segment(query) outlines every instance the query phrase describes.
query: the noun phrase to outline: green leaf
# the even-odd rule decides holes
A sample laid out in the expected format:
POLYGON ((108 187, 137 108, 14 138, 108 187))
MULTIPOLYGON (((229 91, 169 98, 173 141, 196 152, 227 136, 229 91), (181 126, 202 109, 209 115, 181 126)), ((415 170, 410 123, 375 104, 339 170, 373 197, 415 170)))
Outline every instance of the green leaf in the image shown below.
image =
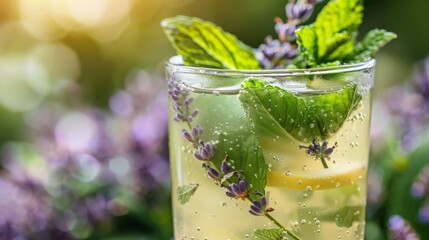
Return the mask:
POLYGON ((183 16, 176 17, 163 20, 161 24, 168 38, 176 49, 178 54, 182 56, 185 64, 193 66, 217 68, 238 69, 261 69, 252 49, 240 41, 233 35, 224 31, 219 27, 210 22, 204 21, 198 18, 183 16))
POLYGON ((250 126, 242 129, 244 130, 230 131, 220 135, 219 142, 216 146, 216 153, 213 162, 219 170, 221 166, 221 163, 227 154, 229 158, 229 163, 233 166, 235 170, 244 170, 243 174, 248 183, 249 189, 249 193, 252 199, 255 197, 254 192, 257 191, 264 194, 265 192, 267 170, 267 166, 265 160, 258 138, 249 130, 250 126))
POLYGON ((200 186, 197 184, 191 184, 187 185, 179 186, 177 189, 177 195, 178 199, 181 204, 186 204, 191 198, 198 188, 200 186))
POLYGON ((345 87, 335 92, 323 93, 319 95, 314 95, 298 96, 276 86, 271 85, 255 78, 249 78, 243 84, 244 91, 242 91, 239 98, 243 106, 254 123, 258 134, 263 135, 284 137, 289 135, 299 141, 303 141, 318 138, 323 140, 331 136, 339 130, 347 118, 356 107, 362 98, 358 91, 358 86, 355 84, 345 87))
POLYGON ((304 56, 304 59, 309 67, 314 67, 321 64, 341 60, 348 56, 353 50, 358 28, 362 22, 363 16, 363 6, 361 0, 335 0, 329 2, 322 10, 314 23, 297 30, 297 42, 299 46, 300 53, 304 56))
POLYGON ((380 29, 374 29, 366 34, 366 35, 362 42, 359 42, 356 46, 353 52, 349 58, 348 57, 348 62, 360 62, 365 61, 369 59, 374 56, 377 51, 393 39, 397 38, 396 34, 380 29))
POLYGON ((279 240, 283 239, 283 232, 284 230, 280 228, 275 228, 277 229, 259 229, 255 231, 255 236, 258 238, 256 239, 267 240, 279 240))

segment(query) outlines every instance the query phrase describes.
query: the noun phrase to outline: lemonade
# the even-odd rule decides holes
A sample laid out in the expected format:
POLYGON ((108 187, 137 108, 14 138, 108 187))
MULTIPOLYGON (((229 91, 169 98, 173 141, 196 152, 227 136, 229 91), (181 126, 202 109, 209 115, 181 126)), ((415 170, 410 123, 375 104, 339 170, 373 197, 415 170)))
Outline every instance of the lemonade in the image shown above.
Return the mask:
POLYGON ((318 69, 310 71, 232 71, 187 67, 177 63, 178 59, 172 59, 167 67, 171 95, 170 149, 171 159, 175 239, 214 239, 219 240, 256 239, 255 229, 278 229, 281 224, 281 236, 264 238, 259 235, 257 239, 358 239, 364 239, 366 192, 366 179, 369 151, 369 131, 374 61, 339 67, 318 69), (252 202, 260 198, 253 191, 261 178, 266 178, 264 195, 268 200, 266 208, 260 215, 250 214, 252 202), (240 179, 247 179, 246 195, 235 196, 226 195, 228 185, 240 179), (221 171, 220 161, 227 163, 240 176, 236 177, 221 171), (195 135, 202 143, 201 147, 195 144, 195 135), (266 162, 261 166, 260 157, 266 162), (266 176, 260 170, 266 168, 266 176), (183 199, 183 190, 187 198, 183 199), (186 117, 191 119, 180 120, 186 117))

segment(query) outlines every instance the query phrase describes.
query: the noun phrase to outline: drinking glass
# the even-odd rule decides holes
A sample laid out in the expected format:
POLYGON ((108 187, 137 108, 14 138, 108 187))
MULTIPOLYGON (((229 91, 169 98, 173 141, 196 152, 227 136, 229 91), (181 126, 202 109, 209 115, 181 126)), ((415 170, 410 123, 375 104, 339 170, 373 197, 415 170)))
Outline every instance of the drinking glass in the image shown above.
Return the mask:
POLYGON ((363 239, 364 235, 371 106, 375 60, 348 65, 305 69, 257 70, 230 70, 183 66, 181 58, 176 56, 170 59, 166 66, 170 103, 170 117, 169 128, 175 239, 213 239, 217 240, 256 239, 256 232, 271 229, 280 229, 281 236, 273 239, 330 239, 363 239))

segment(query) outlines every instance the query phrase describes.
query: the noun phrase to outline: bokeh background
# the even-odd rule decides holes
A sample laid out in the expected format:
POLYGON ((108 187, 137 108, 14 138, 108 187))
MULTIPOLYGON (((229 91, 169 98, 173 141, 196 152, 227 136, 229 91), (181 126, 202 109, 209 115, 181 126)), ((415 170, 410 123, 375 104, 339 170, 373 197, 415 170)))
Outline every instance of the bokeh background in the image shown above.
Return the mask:
MULTIPOLYGON (((172 222, 170 200, 165 82, 163 78, 163 62, 175 53, 163 34, 159 23, 164 18, 180 14, 196 16, 215 22, 253 47, 257 47, 267 35, 274 35, 273 20, 275 16, 284 17, 285 0, 8 0, 1 0, 0 5, 0 240, 43 239, 172 239, 172 222)), ((390 217, 398 213, 414 228, 423 239, 429 239, 429 200, 428 196, 429 170, 425 167, 429 162, 429 61, 421 63, 429 52, 429 28, 427 24, 428 0, 367 0, 362 33, 378 26, 396 33, 400 36, 378 55, 377 78, 372 132, 373 142, 371 157, 372 165, 369 180, 367 239, 388 239, 390 217)))

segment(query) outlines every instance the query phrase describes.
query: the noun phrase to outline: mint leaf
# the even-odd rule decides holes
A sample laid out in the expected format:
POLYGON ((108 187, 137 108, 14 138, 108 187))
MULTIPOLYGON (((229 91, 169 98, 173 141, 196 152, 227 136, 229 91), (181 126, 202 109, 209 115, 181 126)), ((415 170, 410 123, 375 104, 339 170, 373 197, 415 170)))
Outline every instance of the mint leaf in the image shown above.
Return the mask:
POLYGON ((347 62, 360 62, 365 61, 369 59, 374 56, 377 51, 389 42, 397 37, 397 35, 388 31, 380 29, 374 29, 366 34, 366 35, 362 42, 359 42, 356 46, 353 52, 349 58, 347 62))
POLYGON ((176 17, 163 20, 161 24, 168 38, 176 49, 178 54, 182 56, 185 64, 193 66, 217 68, 238 69, 260 69, 259 63, 256 58, 251 48, 240 41, 233 35, 224 31, 219 27, 210 22, 204 21, 198 18, 183 16, 176 17))
POLYGON ((285 230, 278 228, 274 229, 259 229, 255 231, 255 236, 258 238, 256 239, 267 240, 279 240, 283 239, 283 231, 285 230))
POLYGON ((354 84, 335 92, 323 93, 319 95, 303 96, 298 96, 276 86, 271 85, 255 78, 249 78, 243 84, 243 90, 239 97, 242 104, 254 123, 256 129, 260 135, 278 136, 282 137, 290 135, 298 141, 307 141, 318 138, 322 140, 328 138, 338 131, 352 111, 356 108, 362 97, 358 92, 358 85, 354 84))
POLYGON ((177 196, 179 201, 182 205, 188 203, 191 198, 198 188, 200 186, 197 184, 191 184, 187 185, 179 186, 177 189, 177 196))
POLYGON ((361 23, 363 18, 363 8, 361 0, 335 0, 328 3, 322 10, 317 17, 315 23, 304 27, 296 31, 297 37, 297 42, 299 46, 300 53, 304 56, 304 60, 309 67, 314 67, 318 65, 344 59, 346 57, 353 51, 354 47, 355 39, 357 35, 357 30, 361 23))
POLYGON ((237 171, 243 170, 243 174, 248 183, 249 189, 249 193, 252 199, 256 196, 253 194, 257 191, 264 194, 265 192, 267 169, 264 157, 258 138, 249 131, 250 126, 243 128, 243 130, 231 131, 220 135, 219 142, 216 146, 216 153, 213 162, 219 170, 221 167, 221 163, 227 154, 229 158, 229 162, 233 167, 237 171))

